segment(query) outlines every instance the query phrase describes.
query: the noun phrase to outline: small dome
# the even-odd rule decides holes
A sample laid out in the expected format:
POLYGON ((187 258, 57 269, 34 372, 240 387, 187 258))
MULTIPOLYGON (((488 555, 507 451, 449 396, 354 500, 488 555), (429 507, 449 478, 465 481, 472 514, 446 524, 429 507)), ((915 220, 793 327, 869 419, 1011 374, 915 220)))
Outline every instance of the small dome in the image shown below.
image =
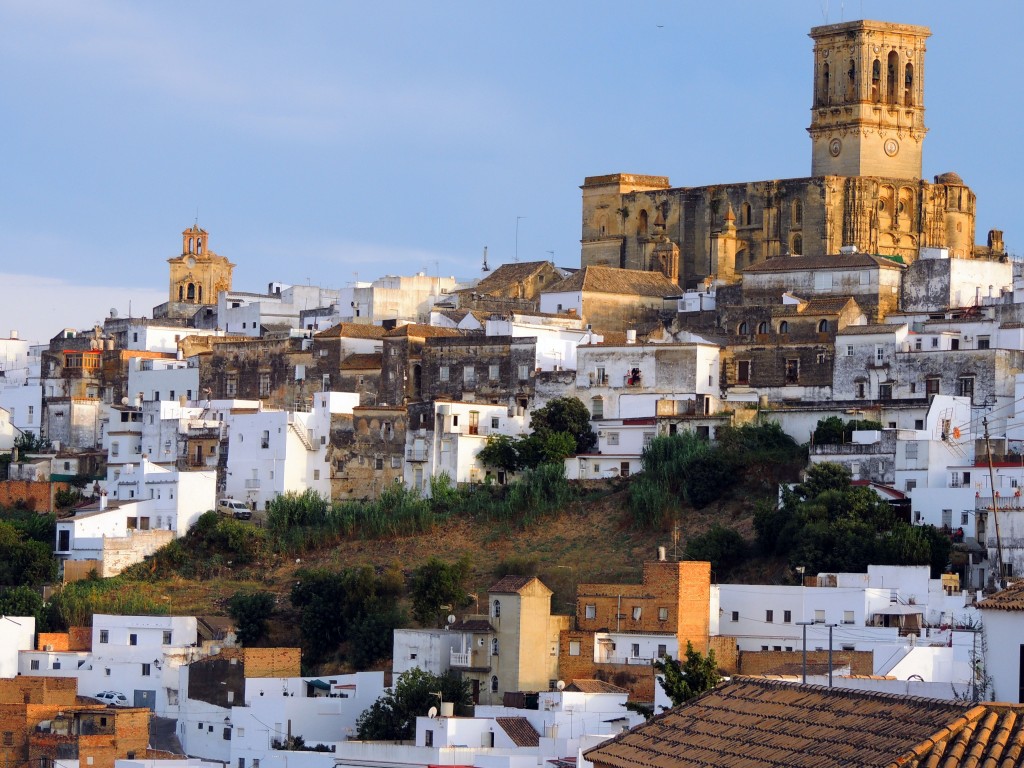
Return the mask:
POLYGON ((956 173, 951 171, 937 175, 935 178, 935 184, 954 184, 963 185, 964 183, 962 178, 956 173))

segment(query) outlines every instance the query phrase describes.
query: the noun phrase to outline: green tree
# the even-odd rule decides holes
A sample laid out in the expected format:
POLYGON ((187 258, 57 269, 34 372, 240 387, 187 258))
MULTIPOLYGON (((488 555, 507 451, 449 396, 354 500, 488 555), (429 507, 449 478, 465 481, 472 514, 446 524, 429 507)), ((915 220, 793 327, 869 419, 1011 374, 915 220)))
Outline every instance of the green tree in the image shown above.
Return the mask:
POLYGON ((515 472, 521 468, 520 447, 521 439, 505 435, 491 435, 477 455, 478 460, 484 465, 515 472))
POLYGON ((543 438, 553 433, 562 432, 572 435, 576 444, 575 453, 583 453, 591 450, 597 445, 597 436, 590 425, 590 414, 585 404, 579 398, 569 397, 554 398, 541 408, 535 410, 531 417, 531 428, 533 434, 543 438))
POLYGON ((409 582, 409 594, 412 601, 412 615, 423 626, 438 626, 443 613, 442 606, 446 605, 450 606, 449 610, 468 604, 469 598, 464 585, 471 568, 471 563, 467 555, 452 563, 432 557, 412 573, 409 582))
POLYGON ((45 618, 44 603, 42 597, 37 590, 26 586, 13 587, 0 589, 0 616, 14 617, 25 616, 32 616, 36 618, 36 631, 45 631, 44 616, 45 618))
POLYGON ((740 534, 733 529, 724 527, 716 523, 710 530, 690 540, 686 547, 686 557, 691 560, 708 560, 720 578, 746 559, 747 551, 746 543, 740 534))
POLYGON ((415 668, 400 675, 395 685, 359 716, 357 723, 357 740, 405 740, 415 737, 415 717, 426 715, 431 707, 440 707, 440 703, 455 703, 456 714, 467 711, 472 703, 469 680, 459 680, 452 672, 441 675, 437 675, 415 668))
POLYGON ((30 539, 12 523, 0 521, 0 586, 35 586, 51 582, 57 577, 57 562, 52 553, 53 545, 30 539))
POLYGON ((238 640, 245 646, 252 645, 266 638, 268 631, 268 621, 274 610, 275 602, 274 594, 266 591, 252 592, 240 592, 233 594, 227 604, 229 615, 235 620, 238 640))
POLYGON ((45 440, 38 436, 33 431, 26 431, 17 436, 14 441, 14 446, 19 456, 24 457, 26 454, 47 452, 53 449, 49 440, 45 440))
POLYGON ((688 641, 684 661, 677 660, 668 655, 654 662, 654 668, 660 675, 660 685, 675 707, 714 688, 721 680, 713 649, 705 656, 693 649, 692 643, 688 641))

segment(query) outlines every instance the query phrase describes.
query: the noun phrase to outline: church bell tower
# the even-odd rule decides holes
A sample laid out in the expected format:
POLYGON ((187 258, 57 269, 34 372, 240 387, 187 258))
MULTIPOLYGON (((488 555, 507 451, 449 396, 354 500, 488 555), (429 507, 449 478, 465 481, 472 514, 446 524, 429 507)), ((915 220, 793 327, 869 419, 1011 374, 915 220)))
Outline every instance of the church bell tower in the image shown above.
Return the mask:
POLYGON ((931 31, 926 27, 861 20, 811 28, 810 36, 814 41, 814 93, 811 124, 808 129, 812 142, 812 175, 873 176, 920 179, 922 170, 922 146, 925 135, 923 90, 925 45, 931 31))

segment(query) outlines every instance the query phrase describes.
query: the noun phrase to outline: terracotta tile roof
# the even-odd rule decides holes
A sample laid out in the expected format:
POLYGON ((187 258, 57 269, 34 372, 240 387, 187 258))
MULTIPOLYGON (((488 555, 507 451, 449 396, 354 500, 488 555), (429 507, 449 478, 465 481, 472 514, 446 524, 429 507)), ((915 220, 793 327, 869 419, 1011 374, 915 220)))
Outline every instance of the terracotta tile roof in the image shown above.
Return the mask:
POLYGON ((867 325, 849 325, 838 331, 838 335, 859 335, 882 334, 892 334, 903 326, 903 324, 869 324, 867 325))
POLYGON ((584 753, 599 768, 726 766, 730 768, 838 768, 842 767, 931 768, 938 766, 977 768, 1020 766, 1024 750, 1024 706, 972 704, 747 678, 735 678, 700 697, 660 715, 630 731, 584 753))
POLYGON ((449 626, 451 631, 484 632, 493 632, 494 629, 487 619, 470 619, 466 620, 457 621, 449 626))
POLYGON ((854 299, 848 296, 823 297, 810 298, 806 303, 800 307, 799 312, 803 314, 815 315, 816 314, 839 314, 854 299))
POLYGON ((677 295, 681 292, 681 287, 658 272, 622 269, 600 266, 587 266, 565 279, 544 289, 542 294, 580 291, 661 297, 677 295))
POLYGON ((979 602, 976 607, 980 609, 986 609, 1008 611, 1024 611, 1024 581, 1019 581, 1010 585, 1005 589, 990 596, 979 602))
POLYGON ((607 682, 601 680, 591 679, 575 679, 563 689, 566 691, 588 693, 613 693, 624 694, 629 692, 628 690, 607 682))
POLYGON ((888 258, 862 253, 850 254, 807 256, 785 256, 768 259, 745 268, 743 273, 806 271, 828 269, 842 269, 875 267, 897 269, 903 269, 904 266, 888 258))
POLYGON ((379 369, 382 367, 382 361, 383 357, 382 353, 356 353, 348 356, 341 361, 340 366, 340 370, 356 370, 379 369))
POLYGON ((388 331, 383 335, 386 337, 392 337, 413 336, 422 338, 437 337, 455 337, 464 335, 459 330, 455 329, 419 324, 406 324, 388 331))
POLYGON ((345 337, 371 339, 379 339, 383 338, 385 332, 382 326, 368 324, 350 323, 340 323, 330 328, 315 334, 315 338, 320 339, 345 337))
POLYGON ((513 717, 495 717, 496 721, 517 747, 538 747, 540 740, 540 735, 530 722, 524 717, 517 716, 513 717))
POLYGON ((528 576, 506 575, 488 589, 488 593, 518 593, 521 589, 534 580, 535 577, 528 576))
POLYGON ((508 264, 503 264, 469 290, 468 291, 473 293, 484 294, 501 292, 509 287, 523 282, 542 270, 547 266, 554 266, 546 261, 535 261, 533 262, 520 262, 508 264))

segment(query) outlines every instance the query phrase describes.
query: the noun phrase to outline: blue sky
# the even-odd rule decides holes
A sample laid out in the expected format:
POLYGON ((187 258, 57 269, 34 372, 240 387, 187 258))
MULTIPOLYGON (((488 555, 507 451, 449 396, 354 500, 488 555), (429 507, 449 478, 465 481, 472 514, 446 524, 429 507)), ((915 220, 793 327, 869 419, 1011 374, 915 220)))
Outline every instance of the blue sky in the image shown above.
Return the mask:
POLYGON ((1021 120, 1019 51, 1024 10, 1018 3, 925 1, 625 2, 558 0, 512 2, 166 2, 4 0, 0 5, 0 117, 4 126, 0 168, 0 335, 13 328, 32 338, 47 338, 64 326, 88 326, 112 307, 142 315, 166 296, 166 259, 180 252, 180 232, 196 218, 210 233, 210 248, 236 262, 235 288, 257 291, 273 280, 331 285, 424 269, 461 277, 477 276, 484 245, 493 265, 514 259, 519 216, 519 260, 551 258, 563 266, 579 266, 580 186, 585 176, 621 172, 668 175, 675 186, 806 176, 810 167, 811 45, 809 27, 861 17, 931 26, 926 72, 925 178, 955 169, 979 196, 978 236, 1001 226, 1010 251, 1020 250, 1015 214, 1022 155, 1016 125, 1021 120))

